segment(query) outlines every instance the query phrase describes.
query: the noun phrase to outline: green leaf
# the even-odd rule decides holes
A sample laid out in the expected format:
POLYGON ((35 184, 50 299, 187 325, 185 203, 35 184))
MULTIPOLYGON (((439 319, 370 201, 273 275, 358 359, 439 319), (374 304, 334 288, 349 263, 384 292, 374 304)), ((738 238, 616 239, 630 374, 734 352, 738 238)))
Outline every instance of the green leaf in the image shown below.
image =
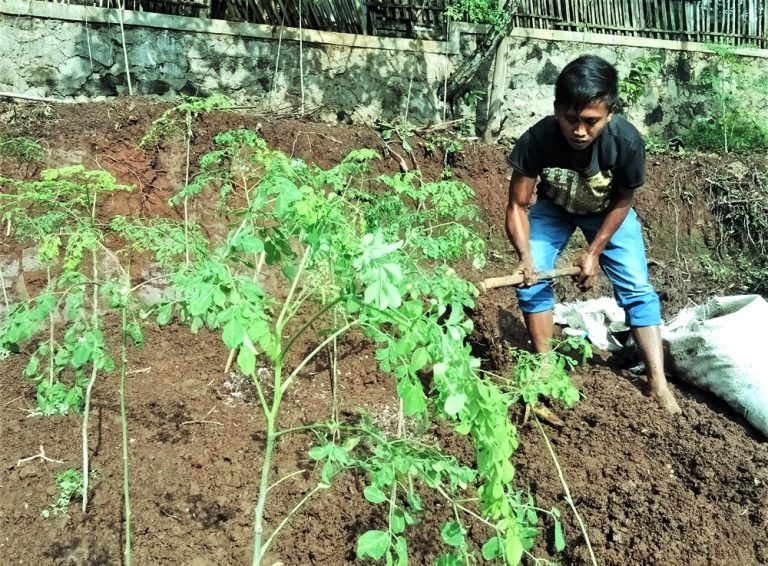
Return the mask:
POLYGON ((133 340, 135 345, 140 345, 143 341, 143 333, 140 324, 137 322, 132 322, 127 325, 126 331, 129 337, 133 340))
POLYGON ((73 350, 72 355, 72 359, 71 361, 74 368, 80 368, 91 359, 91 357, 93 350, 92 344, 88 342, 82 342, 73 350))
POLYGON ((334 466, 330 461, 326 461, 323 466, 321 470, 321 479, 326 485, 330 485, 331 482, 335 474, 335 470, 334 466))
POLYGON ((420 383, 415 383, 406 379, 401 382, 398 388, 398 392, 403 400, 403 409, 406 416, 410 417, 424 412, 427 406, 427 400, 422 387, 420 383))
POLYGON ((512 566, 516 566, 520 564, 524 549, 517 535, 512 529, 507 532, 505 543, 505 556, 508 563, 512 566))
POLYGON ((395 540, 395 550, 397 555, 397 559, 396 566, 408 566, 408 555, 407 540, 401 536, 397 536, 395 540))
POLYGON ((503 542, 501 538, 497 536, 490 539, 483 545, 481 550, 483 558, 486 560, 492 560, 501 557, 503 553, 503 542))
POLYGON ((294 183, 287 179, 281 176, 275 183, 276 188, 279 188, 279 195, 276 201, 275 209, 276 213, 280 215, 286 213, 290 205, 290 204, 302 197, 301 193, 294 183))
POLYGON ((453 554, 446 554, 439 557, 436 562, 436 566, 464 566, 465 562, 461 558, 460 556, 453 554))
POLYGON ((158 313, 157 318, 157 323, 162 326, 169 323, 171 318, 173 306, 170 302, 161 307, 158 313))
POLYGON ((245 236, 240 239, 240 245, 242 252, 248 254, 259 253, 264 251, 264 243, 258 238, 254 236, 245 236))
POLYGON ((309 454, 310 458, 317 461, 326 458, 332 450, 333 446, 332 444, 327 444, 320 446, 315 446, 310 449, 309 454))
POLYGON ((447 414, 452 417, 456 416, 464 407, 466 403, 467 397, 464 393, 455 393, 450 395, 446 400, 445 404, 444 409, 447 414))
POLYGON ((386 501, 387 497, 381 489, 374 485, 370 485, 364 489, 364 495, 365 499, 372 503, 377 504, 386 501))
POLYGON ((429 355, 425 347, 419 347, 414 351, 412 355, 410 364, 410 368, 413 372, 417 372, 426 366, 429 361, 429 355))
POLYGON ((236 318, 233 318, 224 326, 222 334, 223 340, 226 346, 231 349, 237 348, 242 344, 244 336, 245 330, 236 318))
POLYGON ((559 552, 563 551, 565 549, 566 545, 562 524, 560 520, 556 520, 554 530, 554 542, 556 551, 559 552))
POLYGON ((465 545, 464 535, 463 530, 460 524, 456 522, 446 522, 441 530, 441 536, 444 542, 450 546, 461 547, 465 545))
POLYGON ((400 534, 405 531, 406 523, 405 516, 401 510, 398 509, 393 512, 391 521, 390 525, 391 531, 395 534, 400 534))
POLYGON ((358 539, 356 553, 358 558, 364 558, 369 557, 375 560, 379 560, 383 557, 390 545, 390 535, 388 532, 379 530, 369 530, 358 539))
POLYGON ((39 364, 39 358, 33 355, 30 359, 26 367, 24 372, 26 377, 33 377, 36 375, 39 364))
POLYGON ((460 434, 465 435, 469 434, 472 428, 472 421, 467 420, 460 423, 454 427, 455 431, 460 434))
POLYGON ((254 353, 248 347, 244 347, 240 349, 237 360, 238 364, 242 371, 244 375, 252 376, 255 370, 255 365, 256 359, 254 353))

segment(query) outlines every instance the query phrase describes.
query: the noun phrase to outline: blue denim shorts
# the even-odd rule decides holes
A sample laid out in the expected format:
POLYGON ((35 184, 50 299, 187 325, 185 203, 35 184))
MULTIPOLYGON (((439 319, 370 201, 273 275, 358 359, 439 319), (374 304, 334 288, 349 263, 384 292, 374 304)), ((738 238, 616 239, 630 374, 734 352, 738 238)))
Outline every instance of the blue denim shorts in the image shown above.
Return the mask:
MULTIPOLYGON (((648 278, 647 262, 640 224, 634 210, 630 210, 629 214, 609 242, 599 259, 600 266, 613 285, 615 300, 626 312, 626 322, 629 326, 640 327, 661 324, 660 300, 648 278)), ((588 242, 592 241, 603 221, 604 213, 592 215, 574 215, 549 200, 540 199, 530 210, 528 215, 530 226, 530 245, 535 271, 552 269, 556 260, 563 251, 576 228, 580 228, 588 242)), ((525 313, 535 313, 551 310, 554 306, 552 283, 548 280, 539 282, 529 288, 520 288, 516 290, 520 308, 525 313)))

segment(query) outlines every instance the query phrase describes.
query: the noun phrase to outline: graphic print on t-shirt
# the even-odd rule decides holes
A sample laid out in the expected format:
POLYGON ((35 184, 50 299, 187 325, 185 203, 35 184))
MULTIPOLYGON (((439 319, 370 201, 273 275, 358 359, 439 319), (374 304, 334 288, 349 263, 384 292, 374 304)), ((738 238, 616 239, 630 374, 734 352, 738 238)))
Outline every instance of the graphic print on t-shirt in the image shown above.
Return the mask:
POLYGON ((610 206, 610 187, 612 180, 612 175, 610 171, 599 171, 591 176, 585 176, 575 171, 563 168, 549 167, 542 170, 540 189, 554 202, 573 214, 591 214, 605 211, 610 206))

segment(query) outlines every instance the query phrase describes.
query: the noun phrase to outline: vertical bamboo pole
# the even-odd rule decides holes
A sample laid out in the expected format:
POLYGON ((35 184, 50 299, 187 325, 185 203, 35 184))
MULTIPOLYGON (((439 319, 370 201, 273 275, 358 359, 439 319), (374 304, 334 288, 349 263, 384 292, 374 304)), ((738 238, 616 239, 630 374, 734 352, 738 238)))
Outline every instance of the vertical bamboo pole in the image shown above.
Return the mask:
POLYGON ((719 4, 721 0, 713 0, 712 15, 711 13, 712 21, 712 27, 711 32, 715 33, 719 32, 720 24, 719 26, 718 10, 719 4))
MULTIPOLYGON (((607 0, 607 5, 609 12, 609 20, 613 22, 613 25, 623 28, 628 27, 623 24, 625 19, 623 16, 629 5, 629 0, 623 0, 611 2, 611 0, 607 0)), ((627 31, 620 31, 621 35, 627 35, 627 31)))
POLYGON ((579 28, 575 25, 581 21, 581 0, 574 0, 570 3, 573 11, 571 16, 570 21, 573 24, 572 29, 575 31, 579 28))
POLYGON ((637 20, 638 20, 636 11, 637 5, 636 0, 630 0, 622 16, 622 21, 624 26, 632 30, 629 34, 630 35, 634 36, 639 28, 637 20))
POLYGON ((660 18, 661 24, 660 29, 665 30, 662 34, 662 39, 669 39, 668 35, 669 25, 665 8, 666 4, 666 0, 661 0, 659 4, 660 18))
POLYGON ((762 35, 761 33, 762 39, 762 47, 764 48, 768 47, 768 7, 763 3, 762 10, 762 35))
POLYGON ((703 25, 702 3, 696 3, 695 8, 695 24, 696 34, 694 38, 696 42, 701 42, 701 32, 703 25))
POLYGON ((570 31, 572 27, 571 25, 572 21, 572 0, 559 0, 558 3, 560 9, 559 13, 562 20, 567 23, 567 26, 560 26, 560 29, 564 29, 570 31))
POLYGON ((718 26, 717 33, 727 34, 727 29, 726 25, 727 23, 727 4, 728 0, 718 0, 719 15, 718 20, 718 26))
POLYGON ((591 9, 592 7, 592 0, 584 0, 584 15, 585 31, 591 31, 592 19, 591 9))
POLYGON ((676 12, 676 8, 680 6, 681 2, 674 2, 665 1, 663 4, 667 14, 667 18, 669 35, 668 38, 671 39, 676 39, 681 35, 678 33, 679 29, 676 23, 677 17, 676 12))
MULTIPOLYGON (((558 10, 556 10, 556 4, 557 0, 547 0, 547 5, 548 15, 551 17, 557 17, 558 10)), ((547 25, 547 29, 554 29, 555 25, 555 20, 548 20, 547 25)))
POLYGON ((726 16, 726 20, 727 30, 728 37, 725 38, 727 43, 732 44, 732 38, 734 31, 733 26, 733 22, 734 0, 728 0, 728 8, 726 16))
POLYGON ((730 36, 729 40, 731 45, 737 45, 737 40, 738 32, 736 15, 738 10, 737 5, 738 0, 731 0, 731 6, 729 16, 729 22, 730 36))
MULTIPOLYGON (((661 23, 658 5, 658 0, 650 0, 649 2, 651 9, 648 13, 650 19, 650 23, 649 27, 656 29, 661 29, 661 23)), ((659 37, 662 35, 658 32, 654 32, 654 36, 659 37)))
POLYGON ((686 2, 670 2, 668 6, 670 18, 670 26, 672 33, 672 39, 684 40, 688 37, 685 33, 685 16, 684 11, 686 2))

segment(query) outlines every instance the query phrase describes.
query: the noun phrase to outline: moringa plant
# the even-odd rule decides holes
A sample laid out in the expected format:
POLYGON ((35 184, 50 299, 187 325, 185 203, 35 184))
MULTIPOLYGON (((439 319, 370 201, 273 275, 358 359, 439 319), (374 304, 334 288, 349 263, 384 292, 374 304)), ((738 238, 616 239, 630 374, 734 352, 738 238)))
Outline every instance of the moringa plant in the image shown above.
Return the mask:
MULTIPOLYGON (((285 523, 311 495, 327 486, 339 471, 353 467, 366 472, 373 479, 365 495, 372 502, 390 501, 389 531, 367 531, 358 541, 359 556, 406 563, 407 543, 401 534, 421 511, 411 483, 432 488, 454 503, 457 514, 492 525, 495 534, 483 549, 483 555, 517 564, 531 547, 537 531, 529 499, 513 487, 514 468, 510 460, 517 446, 516 430, 506 414, 513 397, 479 375, 480 360, 472 356, 467 339, 473 327, 464 310, 472 306, 476 288, 456 275, 447 262, 469 256, 477 266, 482 265, 483 241, 470 227, 477 218, 470 188, 455 182, 426 183, 416 174, 368 178, 373 151, 358 149, 330 170, 322 170, 268 148, 254 132, 239 130, 220 134, 216 139, 217 149, 201 158, 201 173, 175 198, 191 198, 210 186, 219 190, 227 216, 238 219, 223 242, 210 255, 171 275, 175 297, 157 308, 157 322, 165 325, 175 316, 196 331, 204 326, 219 331, 242 372, 253 380, 265 422, 266 434, 258 496, 254 513, 253 564, 260 565, 267 549, 285 523), (264 516, 270 488, 283 479, 271 480, 271 463, 279 437, 295 429, 279 429, 281 402, 307 366, 345 333, 361 332, 375 343, 380 369, 393 375, 401 402, 401 419, 447 418, 459 433, 470 436, 478 453, 476 471, 456 465, 448 456, 407 439, 401 426, 397 439, 386 438, 365 424, 358 427, 359 436, 340 441, 341 423, 321 424, 308 428, 333 431, 333 440, 312 450, 312 458, 324 461, 321 481, 268 536, 264 516), (477 484, 479 512, 461 506, 456 490, 477 484), (285 277, 283 291, 263 287, 260 276, 266 268, 285 277), (412 497, 406 508, 396 503, 399 492, 412 497), (431 392, 421 382, 424 375, 431 376, 431 392)), ((461 518, 446 525, 441 535, 449 549, 441 563, 451 564, 468 558, 461 518)))

